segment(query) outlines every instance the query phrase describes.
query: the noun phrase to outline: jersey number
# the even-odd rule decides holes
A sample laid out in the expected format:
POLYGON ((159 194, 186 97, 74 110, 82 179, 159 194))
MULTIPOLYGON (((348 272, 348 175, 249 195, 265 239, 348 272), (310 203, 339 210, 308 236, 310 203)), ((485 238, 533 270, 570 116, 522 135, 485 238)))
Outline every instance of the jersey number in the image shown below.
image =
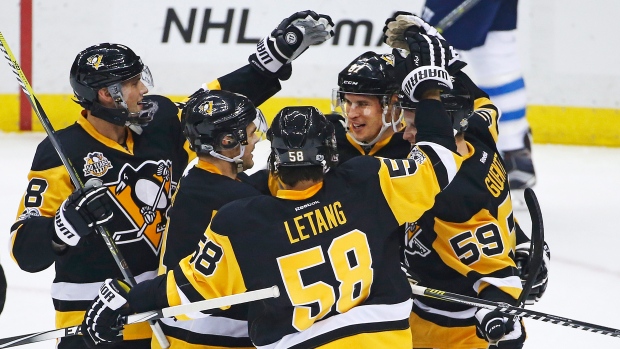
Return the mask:
POLYGON ((205 241, 200 241, 198 249, 192 256, 190 260, 190 264, 193 264, 195 269, 202 274, 207 277, 213 274, 217 266, 217 264, 221 259, 223 255, 223 251, 221 247, 212 241, 205 238, 205 241))
POLYGON ((488 257, 494 256, 503 253, 504 247, 501 237, 500 231, 497 225, 490 223, 476 229, 474 234, 470 231, 463 232, 451 238, 449 242, 455 253, 464 265, 470 265, 478 261, 482 253, 488 257))
POLYGON ((338 290, 339 296, 337 300, 334 287, 322 281, 306 284, 302 279, 302 272, 315 266, 325 263, 324 254, 320 246, 277 258, 282 279, 294 309, 292 326, 299 331, 303 331, 322 318, 331 310, 334 304, 339 313, 345 312, 364 301, 368 297, 373 279, 372 259, 366 235, 358 230, 354 230, 333 240, 327 251, 327 255, 336 279, 339 281, 338 290))
POLYGON ((24 202, 25 207, 40 207, 43 202, 43 194, 46 190, 48 186, 48 182, 44 179, 38 178, 32 178, 30 181, 25 195, 24 202))

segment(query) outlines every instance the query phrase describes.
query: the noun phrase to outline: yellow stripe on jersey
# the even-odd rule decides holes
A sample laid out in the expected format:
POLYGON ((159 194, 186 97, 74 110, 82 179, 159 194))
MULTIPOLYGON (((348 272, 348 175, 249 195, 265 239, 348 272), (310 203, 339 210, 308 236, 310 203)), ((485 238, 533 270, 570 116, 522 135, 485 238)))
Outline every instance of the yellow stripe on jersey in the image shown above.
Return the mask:
POLYGON ((484 348, 488 348, 488 343, 482 339, 477 337, 475 326, 451 327, 443 327, 421 318, 416 313, 411 313, 409 321, 412 335, 412 348, 442 348, 461 349, 484 348))
POLYGON ((72 184, 68 172, 63 165, 41 171, 30 171, 28 175, 29 184, 23 198, 20 203, 17 214, 17 221, 26 209, 36 209, 41 216, 48 217, 53 217, 63 201, 73 192, 74 188, 72 184))
MULTIPOLYGON (((209 299, 246 292, 246 288, 239 265, 228 237, 214 233, 209 225, 200 244, 200 251, 184 258, 179 265, 183 273, 193 288, 205 299, 209 299), (222 251, 218 253, 217 249, 222 251)), ((167 279, 167 289, 169 306, 179 305, 190 300, 184 295, 174 279, 174 271, 169 271, 167 279)), ((223 311, 230 307, 222 307, 223 311)))
MULTIPOLYGON (((152 335, 152 330, 147 322, 140 323, 124 326, 123 333, 123 339, 126 340, 150 339, 152 335)), ((80 325, 83 322, 85 311, 80 311, 62 312, 56 311, 56 328, 61 328, 80 325)))
MULTIPOLYGON (((382 161, 379 171, 380 187, 399 225, 409 222, 417 221, 425 211, 429 210, 434 204, 434 199, 441 189, 434 166, 426 154, 417 147, 411 152, 419 154, 413 159, 394 159, 378 158, 382 161)), ((454 176, 450 169, 459 169, 463 160, 460 156, 444 148, 440 148, 446 151, 440 157, 448 173, 448 178, 442 178, 442 182, 449 182, 454 176)), ((445 174, 438 174, 444 177, 445 174)))
POLYGON ((84 117, 79 117, 77 122, 89 135, 101 143, 108 147, 119 151, 128 154, 133 154, 134 143, 133 139, 132 132, 126 132, 127 137, 125 145, 127 146, 127 150, 121 145, 117 142, 104 136, 84 117))
POLYGON ((489 126, 489 131, 495 142, 497 144, 498 136, 498 128, 497 124, 499 115, 497 110, 495 106, 489 98, 483 97, 475 100, 473 108, 475 113, 479 116, 486 120, 489 126))
POLYGON ((330 349, 353 348, 380 348, 403 349, 410 349, 411 337, 411 333, 410 329, 406 329, 402 330, 387 331, 367 333, 363 333, 336 340, 322 346, 318 346, 317 349, 330 349))

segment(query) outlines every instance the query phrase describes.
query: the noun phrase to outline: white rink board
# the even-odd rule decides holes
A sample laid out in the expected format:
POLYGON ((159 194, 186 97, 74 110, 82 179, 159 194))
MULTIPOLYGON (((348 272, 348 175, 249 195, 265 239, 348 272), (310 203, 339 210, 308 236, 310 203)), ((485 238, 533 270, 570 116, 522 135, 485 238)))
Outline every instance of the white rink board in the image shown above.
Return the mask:
MULTIPOLYGON (((331 89, 335 86, 337 73, 355 57, 367 50, 389 51, 386 46, 376 47, 384 21, 395 9, 420 13, 423 1, 373 0, 314 1, 310 4, 296 1, 198 0, 173 1, 167 0, 110 0, 103 2, 76 0, 34 1, 33 6, 34 89, 40 94, 69 94, 68 70, 77 52, 92 44, 103 42, 118 42, 131 46, 153 70, 156 84, 154 93, 185 96, 201 84, 245 64, 254 44, 238 43, 244 9, 247 13, 242 39, 257 39, 265 36, 284 18, 294 12, 310 8, 331 15, 335 23, 366 21, 371 24, 370 45, 365 45, 366 30, 363 25, 358 28, 354 45, 348 45, 351 31, 349 26, 343 26, 338 45, 333 41, 311 49, 295 62, 293 79, 285 84, 280 97, 314 97, 329 98, 331 89), (172 10, 187 30, 192 8, 196 11, 191 40, 185 42, 179 30, 173 25, 167 43, 162 43, 167 15, 172 10), (226 22, 228 11, 232 9, 229 42, 223 43, 224 29, 208 29, 204 43, 199 42, 206 9, 211 9, 211 22, 226 22)), ((587 3, 575 0, 521 0, 519 6, 519 33, 523 66, 528 90, 529 104, 617 108, 620 104, 620 65, 612 63, 618 54, 615 36, 620 30, 620 22, 615 18, 620 9, 620 1, 600 0, 587 3)), ((3 0, 0 9, 1 29, 15 52, 19 53, 19 0, 3 0)), ((15 93, 17 86, 8 69, 0 68, 0 93, 15 93)))

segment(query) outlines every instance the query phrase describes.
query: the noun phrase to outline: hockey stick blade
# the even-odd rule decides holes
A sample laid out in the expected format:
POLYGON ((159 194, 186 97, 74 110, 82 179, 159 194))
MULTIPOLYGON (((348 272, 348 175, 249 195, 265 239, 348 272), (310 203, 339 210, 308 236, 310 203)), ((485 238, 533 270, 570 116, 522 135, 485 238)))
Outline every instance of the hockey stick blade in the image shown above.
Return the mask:
POLYGON ((530 258, 528 265, 529 272, 526 281, 523 286, 522 292, 518 299, 517 306, 523 307, 542 265, 544 256, 544 227, 542 213, 536 196, 534 192, 531 188, 526 188, 524 192, 524 197, 530 216, 532 224, 531 238, 531 242, 529 254, 530 258))
MULTIPOLYGON (((280 294, 279 289, 276 285, 271 287, 248 292, 186 304, 165 308, 160 310, 147 312, 125 316, 121 318, 121 322, 125 324, 130 324, 186 314, 238 304, 251 302, 269 298, 277 298, 280 294)), ((51 339, 55 339, 73 336, 81 334, 80 326, 73 326, 64 328, 0 339, 0 348, 5 348, 23 345, 51 339)))
POLYGON ((465 305, 492 310, 496 310, 509 315, 525 318, 529 318, 558 325, 579 329, 586 331, 620 338, 620 329, 616 329, 562 317, 554 315, 517 307, 504 303, 500 303, 439 290, 432 289, 416 285, 411 286, 413 294, 465 305))

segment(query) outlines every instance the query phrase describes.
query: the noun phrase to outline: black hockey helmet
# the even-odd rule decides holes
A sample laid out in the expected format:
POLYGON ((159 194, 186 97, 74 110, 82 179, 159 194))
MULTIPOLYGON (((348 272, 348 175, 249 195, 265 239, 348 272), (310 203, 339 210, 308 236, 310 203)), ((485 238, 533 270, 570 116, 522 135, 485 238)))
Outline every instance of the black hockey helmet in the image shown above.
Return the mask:
POLYGON ((338 76, 338 90, 342 92, 363 94, 386 95, 390 95, 398 92, 401 87, 395 76, 394 65, 394 56, 391 54, 378 54, 372 51, 368 51, 356 58, 341 71, 338 76))
POLYGON ((444 107, 452 119, 453 127, 456 133, 464 132, 468 126, 468 118, 473 114, 474 99, 470 91, 464 83, 459 78, 453 78, 453 89, 441 93, 441 99, 444 107))
MULTIPOLYGON (((199 154, 208 154, 232 162, 236 160, 220 156, 217 152, 223 149, 231 149, 239 145, 243 147, 248 144, 247 126, 254 122, 257 126, 257 132, 266 132, 266 121, 261 111, 255 107, 249 99, 242 95, 222 90, 208 90, 200 89, 188 98, 187 102, 180 104, 182 109, 181 118, 183 132, 189 143, 190 149, 199 154)), ((243 155, 243 151, 240 152, 239 158, 243 155)))
POLYGON ((271 142, 271 154, 269 160, 270 169, 277 171, 280 166, 322 166, 325 173, 338 164, 338 155, 334 127, 316 107, 305 106, 285 107, 276 115, 266 136, 271 142))
POLYGON ((124 45, 108 43, 102 43, 87 48, 79 53, 74 60, 70 73, 70 83, 73 89, 76 100, 83 108, 91 110, 92 114, 114 124, 121 125, 135 124, 140 125, 145 125, 152 120, 153 115, 157 109, 156 102, 142 102, 142 111, 134 113, 128 112, 121 90, 122 83, 130 79, 140 76, 144 84, 148 87, 153 87, 152 77, 148 68, 130 48, 124 45), (98 91, 103 88, 107 88, 114 99, 117 106, 116 109, 107 108, 100 105, 97 97, 98 91))

